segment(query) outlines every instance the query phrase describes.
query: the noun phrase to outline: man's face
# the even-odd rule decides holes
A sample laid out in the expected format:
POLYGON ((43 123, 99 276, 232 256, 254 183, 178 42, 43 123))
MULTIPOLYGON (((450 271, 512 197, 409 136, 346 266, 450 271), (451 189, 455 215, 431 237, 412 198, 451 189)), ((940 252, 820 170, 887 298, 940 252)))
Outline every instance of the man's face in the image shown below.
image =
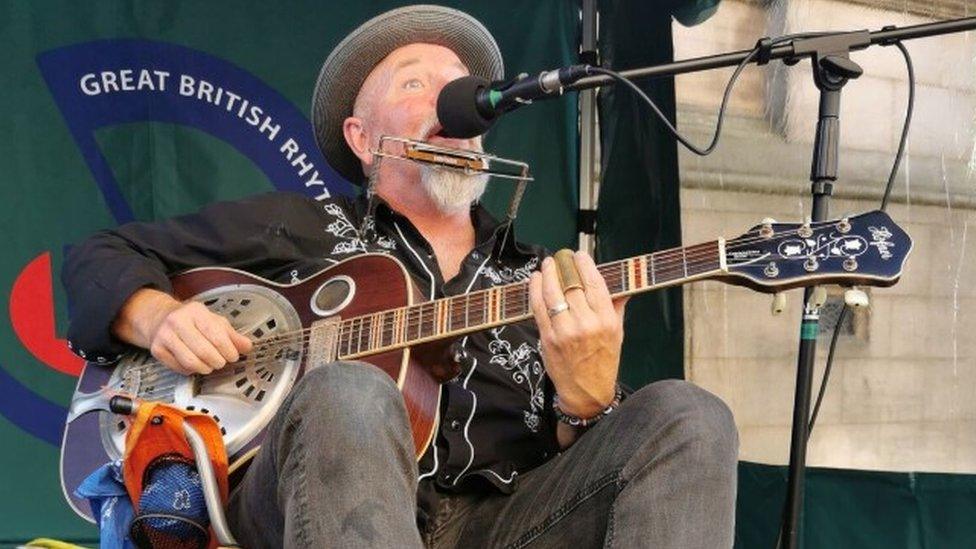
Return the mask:
MULTIPOLYGON (((447 147, 481 151, 481 137, 469 139, 453 139, 439 135, 441 128, 436 116, 436 103, 440 90, 449 82, 470 74, 453 51, 445 47, 431 44, 419 43, 405 46, 395 50, 373 69, 361 88, 356 101, 353 119, 359 120, 364 145, 373 150, 378 147, 380 137, 385 135, 410 138, 447 147)), ((442 209, 464 208, 479 196, 484 188, 484 177, 466 180, 441 171, 435 173, 425 167, 419 174, 430 195, 442 209)), ((390 169, 417 170, 416 166, 397 163, 395 169, 391 164, 390 169)), ((368 154, 359 156, 367 164, 375 160, 368 154)))
POLYGON ((362 119, 363 127, 369 138, 370 148, 375 148, 381 136, 386 135, 413 138, 449 147, 473 149, 480 146, 480 138, 462 140, 443 137, 438 135, 441 129, 436 117, 436 103, 439 92, 448 82, 469 74, 468 70, 453 51, 445 47, 431 44, 418 43, 405 46, 395 50, 376 66, 364 82, 357 99, 354 115, 362 119))

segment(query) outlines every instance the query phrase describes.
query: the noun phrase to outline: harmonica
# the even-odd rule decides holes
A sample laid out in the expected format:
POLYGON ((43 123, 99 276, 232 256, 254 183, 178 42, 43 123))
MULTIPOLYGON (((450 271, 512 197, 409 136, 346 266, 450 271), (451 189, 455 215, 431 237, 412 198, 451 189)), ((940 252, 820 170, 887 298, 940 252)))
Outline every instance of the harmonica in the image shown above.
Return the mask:
POLYGON ((528 170, 528 165, 524 162, 503 158, 483 152, 452 148, 431 144, 426 142, 391 136, 382 136, 377 150, 371 152, 381 157, 411 161, 437 168, 462 172, 466 174, 487 174, 491 176, 528 181, 533 179, 528 170))

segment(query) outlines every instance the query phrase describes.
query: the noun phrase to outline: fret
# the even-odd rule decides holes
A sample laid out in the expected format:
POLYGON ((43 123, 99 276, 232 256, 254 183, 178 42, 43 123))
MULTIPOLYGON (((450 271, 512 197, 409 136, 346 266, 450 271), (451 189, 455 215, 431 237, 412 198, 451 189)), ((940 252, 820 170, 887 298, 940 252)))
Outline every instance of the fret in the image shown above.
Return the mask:
POLYGON ((489 289, 485 291, 485 297, 486 301, 485 305, 486 313, 486 323, 489 323, 493 322, 494 313, 493 300, 493 289, 489 289))
POLYGON ((354 318, 349 324, 349 346, 348 344, 349 349, 347 354, 352 354, 352 347, 353 341, 352 337, 354 332, 356 328, 356 319, 354 318))
POLYGON ((400 336, 401 322, 402 318, 401 314, 402 308, 398 308, 393 310, 393 314, 391 334, 391 340, 390 345, 392 345, 400 343, 400 336))
POLYGON ((688 276, 687 253, 687 248, 682 247, 684 248, 681 248, 682 256, 683 269, 684 273, 684 277, 687 278, 688 276))
POLYGON ((361 349, 362 320, 363 318, 359 317, 354 320, 353 326, 354 332, 354 340, 353 338, 354 345, 352 349, 353 353, 358 353, 361 349))
POLYGON ((655 264, 654 258, 655 254, 650 254, 644 257, 649 257, 651 282, 652 286, 656 285, 655 267, 654 262, 655 264))
POLYGON ((417 336, 413 339, 418 340, 421 338, 422 332, 423 309, 423 305, 419 305, 421 306, 416 307, 417 315, 417 336))
POLYGON ((647 268, 647 263, 646 256, 641 255, 637 259, 638 269, 638 273, 641 279, 641 286, 642 288, 648 285, 646 280, 647 268))
POLYGON ((470 324, 469 318, 470 294, 466 294, 464 301, 464 327, 467 328, 470 324))
POLYGON ((628 276, 628 287, 632 289, 637 289, 637 287, 633 269, 631 268, 633 263, 629 259, 624 261, 626 268, 628 276))
POLYGON ((493 306, 495 312, 494 317, 494 321, 497 322, 502 319, 501 310, 501 304, 499 288, 496 287, 491 289, 491 291, 493 298, 494 308, 493 306))
POLYGON ((384 316, 382 312, 376 314, 374 325, 374 336, 371 348, 379 348, 383 346, 382 341, 383 334, 385 326, 384 323, 384 316))
POLYGON ((451 333, 453 330, 453 312, 454 298, 449 298, 445 300, 445 307, 446 327, 446 333, 451 333))
POLYGON ((368 345, 370 333, 369 329, 367 327, 367 323, 368 317, 364 317, 360 319, 359 328, 359 334, 357 338, 357 353, 363 352, 364 345, 368 345), (364 339, 364 330, 365 332, 365 342, 364 339))
POLYGON ((500 292, 500 309, 501 313, 500 318, 503 319, 507 318, 508 314, 507 313, 506 297, 507 293, 507 288, 503 286, 499 288, 500 292))
MULTIPOLYGON (((621 292, 626 292, 628 289, 626 283, 626 276, 625 271, 621 266, 618 270, 619 275, 620 279, 619 283, 621 292)), ((619 261, 618 264, 619 266, 619 261)))
POLYGON ((375 335, 375 318, 376 314, 372 312, 372 314, 365 318, 366 326, 366 334, 365 347, 364 351, 369 352, 373 347, 373 343, 375 335))
POLYGON ((488 295, 486 291, 482 290, 480 294, 484 297, 482 305, 482 324, 488 324, 489 312, 487 305, 488 301, 488 295))
POLYGON ((353 332, 355 324, 355 318, 350 321, 349 325, 349 329, 347 333, 347 355, 351 355, 353 351, 352 352, 353 338, 353 332))
POLYGON ((448 331, 447 326, 447 308, 446 310, 447 300, 439 300, 435 308, 437 311, 437 324, 435 327, 435 333, 444 333, 448 331))
POLYGON ((456 307, 458 299, 456 296, 448 298, 448 333, 453 332, 455 324, 455 316, 457 313, 457 309, 456 307))
POLYGON ((429 327, 425 326, 424 333, 425 338, 433 336, 437 333, 438 317, 438 305, 436 301, 426 303, 425 306, 430 309, 427 316, 429 317, 429 327))

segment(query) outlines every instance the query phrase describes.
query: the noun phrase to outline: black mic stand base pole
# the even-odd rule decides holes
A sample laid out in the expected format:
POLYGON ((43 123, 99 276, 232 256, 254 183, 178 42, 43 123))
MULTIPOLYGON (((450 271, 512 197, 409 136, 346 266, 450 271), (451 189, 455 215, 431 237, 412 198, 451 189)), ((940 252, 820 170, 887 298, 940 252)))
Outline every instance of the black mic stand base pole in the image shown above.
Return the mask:
MULTIPOLYGON (((861 74, 861 68, 847 58, 851 42, 842 38, 818 43, 812 57, 814 80, 820 92, 819 115, 811 168, 812 209, 810 223, 827 220, 829 214, 829 201, 837 175, 840 127, 839 122, 841 90, 849 78, 855 78, 861 74)), ((817 287, 806 287, 804 293, 794 403, 788 483, 781 535, 787 549, 799 548, 799 537, 803 508, 804 482, 813 374, 822 300, 817 297, 817 287)), ((816 272, 816 258, 809 257, 805 266, 810 272, 816 272)))

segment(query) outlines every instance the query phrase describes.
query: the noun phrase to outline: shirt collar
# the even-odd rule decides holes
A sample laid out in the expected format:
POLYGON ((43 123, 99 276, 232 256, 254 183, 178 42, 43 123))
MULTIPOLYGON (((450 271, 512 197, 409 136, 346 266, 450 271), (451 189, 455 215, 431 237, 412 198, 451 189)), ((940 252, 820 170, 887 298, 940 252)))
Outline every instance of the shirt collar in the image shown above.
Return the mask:
MULTIPOLYGON (((470 209, 471 220, 475 230, 476 248, 499 259, 505 256, 512 255, 522 256, 533 255, 531 251, 518 244, 516 238, 514 224, 507 220, 503 222, 498 221, 480 202, 475 202, 470 209)), ((392 209, 384 199, 375 193, 367 199, 364 192, 357 204, 362 217, 364 226, 370 226, 374 223, 367 218, 373 217, 377 223, 396 222, 406 224, 413 233, 419 233, 407 217, 392 209)))

